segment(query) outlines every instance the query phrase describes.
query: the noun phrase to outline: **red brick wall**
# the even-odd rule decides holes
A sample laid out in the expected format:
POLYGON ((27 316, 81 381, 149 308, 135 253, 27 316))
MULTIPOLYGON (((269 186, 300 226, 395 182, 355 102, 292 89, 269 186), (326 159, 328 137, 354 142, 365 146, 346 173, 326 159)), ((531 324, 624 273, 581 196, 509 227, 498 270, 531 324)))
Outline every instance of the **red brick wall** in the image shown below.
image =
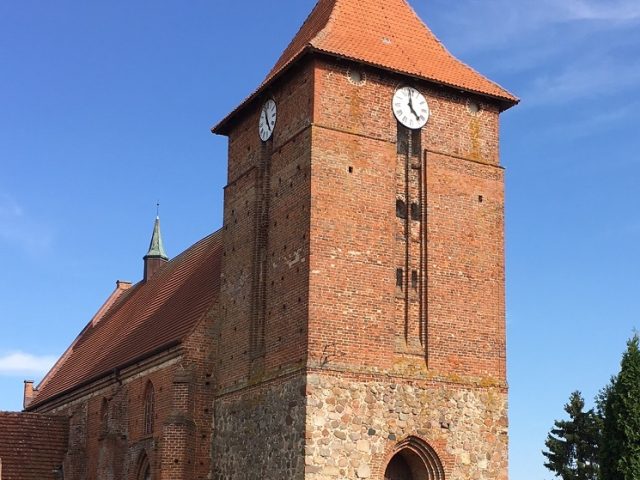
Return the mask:
POLYGON ((107 480, 112 479, 137 479, 138 468, 142 455, 147 454, 155 478, 162 479, 188 478, 193 479, 206 479, 210 470, 213 352, 211 348, 213 316, 206 316, 183 343, 183 356, 175 358, 158 357, 155 366, 152 360, 143 367, 137 366, 120 373, 119 379, 112 378, 110 382, 87 386, 86 397, 61 399, 54 404, 40 406, 39 412, 52 411, 69 419, 69 449, 65 458, 65 479, 107 480), (155 395, 153 434, 145 434, 144 410, 145 394, 148 382, 152 382, 155 395))
POLYGON ((418 81, 409 82, 424 93, 431 108, 431 118, 421 133, 421 152, 409 158, 408 189, 412 200, 427 204, 422 223, 410 220, 409 271, 416 270, 425 288, 410 293, 408 321, 404 316, 405 299, 396 289, 396 269, 402 267, 406 272, 406 223, 395 216, 396 198, 404 198, 404 154, 397 154, 397 123, 390 108, 394 90, 408 80, 367 69, 366 84, 357 87, 347 79, 348 68, 320 61, 315 75, 316 99, 312 132, 312 152, 309 345, 310 364, 316 366, 330 362, 341 367, 391 369, 407 354, 424 356, 432 373, 505 380, 504 355, 503 176, 498 164, 498 109, 485 103, 480 114, 474 116, 467 108, 467 99, 418 81))

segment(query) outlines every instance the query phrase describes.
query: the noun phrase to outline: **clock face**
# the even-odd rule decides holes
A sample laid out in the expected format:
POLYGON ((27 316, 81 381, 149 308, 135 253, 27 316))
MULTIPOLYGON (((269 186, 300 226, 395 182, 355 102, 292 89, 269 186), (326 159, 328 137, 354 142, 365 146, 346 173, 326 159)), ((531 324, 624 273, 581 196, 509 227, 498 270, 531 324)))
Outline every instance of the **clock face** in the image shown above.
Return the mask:
POLYGON ((393 110, 396 117, 399 122, 408 128, 413 129, 420 129, 426 124, 430 114, 429 107, 425 98, 419 91, 412 87, 405 86, 398 89, 395 93, 393 99, 393 110))
POLYGON ((261 140, 266 142, 272 136, 276 122, 277 114, 277 109, 275 101, 273 99, 269 99, 263 106, 260 113, 259 124, 259 133, 261 140))

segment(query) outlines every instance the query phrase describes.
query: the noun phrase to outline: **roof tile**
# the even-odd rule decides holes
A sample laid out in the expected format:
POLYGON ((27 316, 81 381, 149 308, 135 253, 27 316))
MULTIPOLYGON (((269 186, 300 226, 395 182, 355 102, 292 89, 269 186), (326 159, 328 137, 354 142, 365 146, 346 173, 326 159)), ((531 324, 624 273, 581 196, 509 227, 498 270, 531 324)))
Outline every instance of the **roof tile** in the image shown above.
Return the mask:
POLYGON ((163 347, 182 341, 218 298, 219 288, 221 253, 221 236, 219 232, 205 238, 168 263, 147 282, 141 282, 121 294, 98 321, 91 320, 61 360, 40 385, 37 395, 27 409, 32 410, 62 393, 71 391, 87 381, 106 375, 132 361, 154 353, 163 347))
POLYGON ((273 80, 304 54, 309 51, 316 51, 408 75, 466 91, 494 98, 507 108, 519 102, 516 97, 456 58, 446 49, 405 0, 319 0, 314 9, 259 88, 235 110, 214 128, 214 132, 225 133, 224 125, 273 80))

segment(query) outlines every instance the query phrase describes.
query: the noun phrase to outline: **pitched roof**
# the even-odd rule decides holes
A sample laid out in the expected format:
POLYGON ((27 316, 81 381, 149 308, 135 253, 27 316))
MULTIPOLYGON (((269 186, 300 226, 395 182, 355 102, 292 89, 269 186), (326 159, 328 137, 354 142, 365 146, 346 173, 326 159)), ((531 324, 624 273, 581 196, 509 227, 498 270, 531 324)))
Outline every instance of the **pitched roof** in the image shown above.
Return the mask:
POLYGON ((218 298, 221 260, 222 255, 221 234, 217 232, 203 239, 169 262, 148 281, 139 283, 118 295, 101 317, 92 319, 58 363, 40 384, 36 396, 29 406, 29 411, 61 394, 77 388, 88 381, 96 380, 134 361, 151 355, 182 341, 218 298))
POLYGON ((54 470, 62 465, 67 448, 68 422, 67 417, 59 417, 36 414, 0 412, 0 460, 3 480, 39 480, 55 478, 54 470))
POLYGON ((270 83, 307 52, 315 51, 408 75, 496 99, 506 109, 519 102, 516 97, 454 57, 442 44, 416 14, 406 0, 319 0, 312 12, 257 91, 212 130, 222 133, 227 122, 270 83))

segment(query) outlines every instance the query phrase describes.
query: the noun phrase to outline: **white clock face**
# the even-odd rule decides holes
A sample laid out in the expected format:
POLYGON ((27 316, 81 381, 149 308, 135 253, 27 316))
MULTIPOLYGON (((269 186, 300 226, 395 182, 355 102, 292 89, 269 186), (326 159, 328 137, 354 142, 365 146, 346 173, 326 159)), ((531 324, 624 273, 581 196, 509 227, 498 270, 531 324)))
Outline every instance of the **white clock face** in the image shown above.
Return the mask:
POLYGON ((261 140, 266 142, 272 136, 276 122, 277 114, 277 109, 275 101, 273 99, 269 99, 263 106, 260 113, 259 124, 259 133, 261 140))
POLYGON ((429 107, 425 98, 419 91, 412 87, 406 86, 398 89, 395 93, 393 99, 393 111, 398 121, 405 126, 411 129, 420 129, 426 124, 430 114, 429 107))

